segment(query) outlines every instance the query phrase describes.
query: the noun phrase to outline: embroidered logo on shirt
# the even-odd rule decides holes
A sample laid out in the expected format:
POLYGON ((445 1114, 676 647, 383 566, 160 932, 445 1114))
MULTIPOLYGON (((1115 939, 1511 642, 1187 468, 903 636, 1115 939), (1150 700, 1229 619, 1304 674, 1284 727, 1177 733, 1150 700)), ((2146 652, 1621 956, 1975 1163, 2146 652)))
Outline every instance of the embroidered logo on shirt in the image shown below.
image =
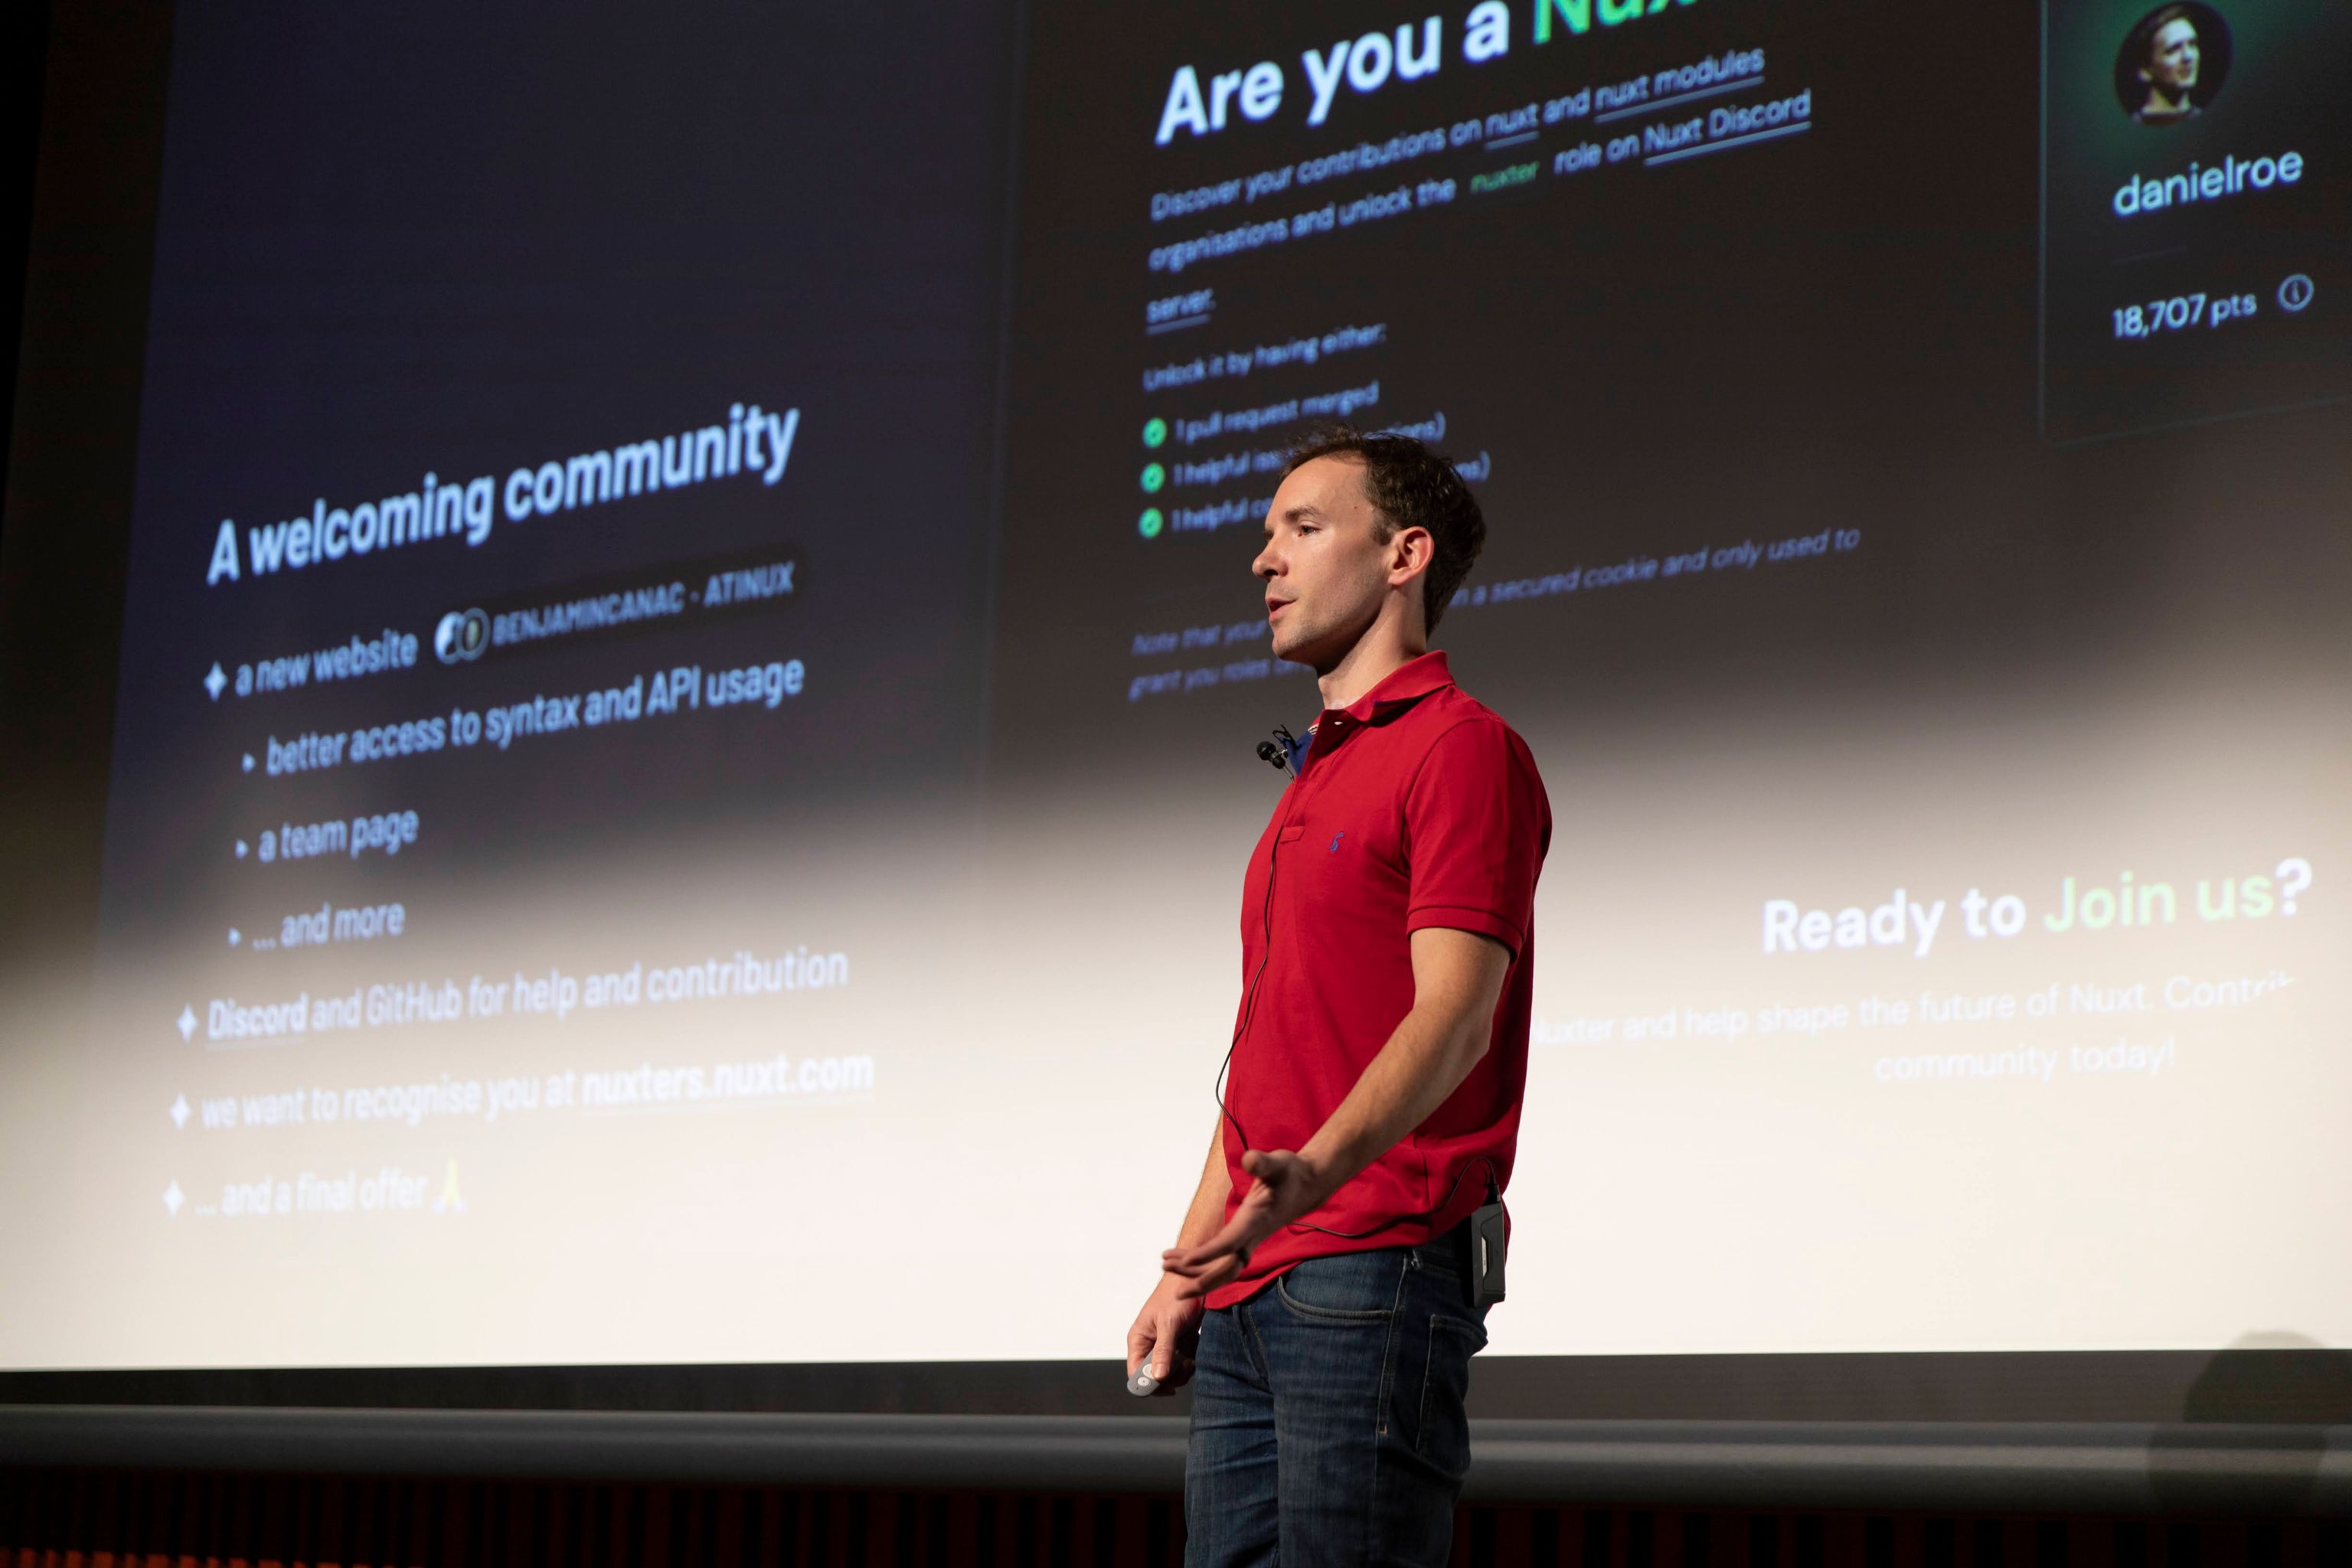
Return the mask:
POLYGON ((1334 837, 1329 847, 1328 853, 1336 853, 1340 840, 1345 835, 1345 830, 1339 830, 1334 837))

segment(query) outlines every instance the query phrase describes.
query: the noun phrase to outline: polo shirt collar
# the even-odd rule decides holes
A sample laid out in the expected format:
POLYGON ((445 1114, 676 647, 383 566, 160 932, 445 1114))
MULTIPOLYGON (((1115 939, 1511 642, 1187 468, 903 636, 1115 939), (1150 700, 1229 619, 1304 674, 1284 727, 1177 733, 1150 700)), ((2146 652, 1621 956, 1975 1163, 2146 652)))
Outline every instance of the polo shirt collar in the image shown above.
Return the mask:
POLYGON ((1341 711, 1359 722, 1370 721, 1376 708, 1391 703, 1409 703, 1453 683, 1444 651, 1433 649, 1404 663, 1341 711))

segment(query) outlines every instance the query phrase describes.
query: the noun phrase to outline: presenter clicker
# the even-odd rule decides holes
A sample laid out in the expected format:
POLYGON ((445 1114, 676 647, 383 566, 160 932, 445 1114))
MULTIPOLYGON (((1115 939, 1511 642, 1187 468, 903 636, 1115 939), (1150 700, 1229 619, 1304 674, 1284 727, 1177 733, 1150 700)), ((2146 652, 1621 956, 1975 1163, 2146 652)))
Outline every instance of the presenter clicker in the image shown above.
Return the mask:
POLYGON ((1279 736, 1290 776, 1247 865, 1241 911, 1242 986, 1213 1144, 1176 1243, 1128 1337, 1128 1372, 1194 1391, 1186 1482, 1187 1561, 1194 1564, 1444 1563, 1469 1453, 1464 1401, 1505 1263, 1501 1194, 1511 1172, 1527 1068, 1533 963, 1531 905, 1550 829, 1547 795, 1526 743, 1499 716, 1464 692, 1426 639, 1480 552, 1486 529, 1477 502, 1453 466, 1413 439, 1341 430, 1296 449, 1272 501, 1253 572, 1263 581, 1274 655, 1315 669, 1324 706, 1302 742, 1279 736))

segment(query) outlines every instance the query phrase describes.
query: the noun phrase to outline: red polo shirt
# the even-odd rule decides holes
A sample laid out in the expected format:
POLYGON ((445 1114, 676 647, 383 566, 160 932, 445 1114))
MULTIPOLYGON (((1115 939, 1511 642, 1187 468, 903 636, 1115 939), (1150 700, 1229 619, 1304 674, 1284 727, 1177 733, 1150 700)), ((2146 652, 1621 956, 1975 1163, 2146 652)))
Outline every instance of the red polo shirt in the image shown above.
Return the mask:
POLYGON ((1455 927, 1499 940, 1512 953, 1486 1052, 1439 1110, 1314 1212, 1260 1243, 1243 1275, 1209 1296, 1210 1307, 1232 1306, 1307 1257, 1418 1243, 1450 1229, 1487 1199, 1486 1160, 1498 1184, 1508 1181, 1519 1122, 1530 1025, 1533 895, 1550 830, 1548 799, 1527 745, 1499 717, 1453 685, 1444 652, 1429 652, 1402 665, 1347 709, 1324 710, 1297 777, 1285 791, 1248 864, 1242 913, 1244 988, 1227 1088, 1223 1146, 1232 1183, 1227 1218, 1253 1182, 1240 1164, 1244 1148, 1300 1150, 1339 1105, 1414 1003, 1409 935, 1423 927, 1455 927), (1349 1239, 1307 1226, 1370 1234, 1349 1239))

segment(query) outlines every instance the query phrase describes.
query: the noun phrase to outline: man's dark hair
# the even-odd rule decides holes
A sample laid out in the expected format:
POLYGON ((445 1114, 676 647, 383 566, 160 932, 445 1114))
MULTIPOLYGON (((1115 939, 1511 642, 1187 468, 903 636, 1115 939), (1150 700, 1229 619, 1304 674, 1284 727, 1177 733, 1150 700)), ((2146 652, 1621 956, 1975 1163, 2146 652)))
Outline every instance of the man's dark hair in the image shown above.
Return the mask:
POLYGON ((2134 63, 2141 67, 2154 63, 2156 36, 2173 21, 2187 20, 2200 36, 2201 44, 2204 26, 2193 5, 2187 4, 2167 4, 2142 19, 2132 35, 2134 63))
POLYGON ((1319 457, 1349 458, 1362 464, 1365 487, 1376 514, 1376 541, 1385 543, 1402 528, 1419 527, 1428 531, 1433 542, 1433 557, 1424 574, 1425 628, 1433 631, 1483 548, 1486 530, 1479 504, 1452 462, 1416 438, 1397 435, 1363 433, 1341 424, 1312 431, 1289 451, 1282 479, 1319 457))

